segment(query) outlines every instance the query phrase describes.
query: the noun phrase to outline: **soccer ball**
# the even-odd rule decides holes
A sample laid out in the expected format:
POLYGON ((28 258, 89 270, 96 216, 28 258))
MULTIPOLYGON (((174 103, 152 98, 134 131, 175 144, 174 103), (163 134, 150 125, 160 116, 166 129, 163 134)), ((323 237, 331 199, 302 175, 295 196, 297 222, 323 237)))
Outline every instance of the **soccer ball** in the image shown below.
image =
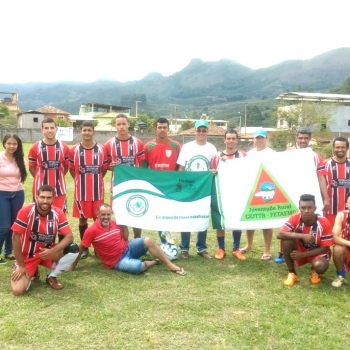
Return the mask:
POLYGON ((167 244, 162 244, 161 247, 162 250, 169 260, 175 260, 178 256, 178 248, 173 244, 165 243, 167 244))

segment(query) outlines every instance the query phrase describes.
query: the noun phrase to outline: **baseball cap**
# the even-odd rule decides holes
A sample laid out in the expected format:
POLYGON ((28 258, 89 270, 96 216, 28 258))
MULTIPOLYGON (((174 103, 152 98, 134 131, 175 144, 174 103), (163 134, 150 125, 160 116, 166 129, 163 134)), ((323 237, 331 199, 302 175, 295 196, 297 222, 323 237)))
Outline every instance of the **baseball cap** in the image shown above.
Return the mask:
POLYGON ((259 136, 266 138, 267 138, 267 133, 264 129, 260 129, 256 131, 253 134, 254 138, 255 138, 259 136))
POLYGON ((208 127, 208 123, 207 121, 203 119, 200 119, 196 121, 195 124, 195 129, 196 129, 202 126, 203 127, 209 128, 208 127))

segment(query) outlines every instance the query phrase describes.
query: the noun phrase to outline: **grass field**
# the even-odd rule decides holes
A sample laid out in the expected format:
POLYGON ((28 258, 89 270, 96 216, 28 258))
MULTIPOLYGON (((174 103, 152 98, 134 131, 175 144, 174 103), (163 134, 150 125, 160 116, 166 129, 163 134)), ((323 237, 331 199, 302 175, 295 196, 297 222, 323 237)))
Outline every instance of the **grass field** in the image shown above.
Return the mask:
MULTIPOLYGON (((299 281, 294 287, 285 287, 282 282, 287 273, 285 265, 260 260, 263 244, 262 231, 256 231, 254 252, 247 254, 248 260, 241 262, 229 255, 222 261, 204 259, 196 255, 193 234, 189 260, 177 262, 189 272, 184 278, 171 273, 162 265, 156 266, 142 275, 135 276, 105 269, 99 260, 90 254, 89 258, 80 262, 75 271, 61 275, 58 280, 66 287, 60 291, 54 291, 45 284, 46 268, 40 267, 41 281, 30 289, 23 297, 12 296, 9 280, 11 272, 10 264, 0 266, 0 342, 3 349, 171 349, 193 350, 198 349, 337 349, 345 346, 350 334, 348 325, 350 321, 349 284, 337 289, 330 286, 335 274, 333 263, 318 286, 309 283, 309 265, 298 269, 299 281)), ((71 218, 73 190, 72 179, 67 176, 69 206, 70 212, 68 216, 78 243, 77 219, 71 218)), ((214 230, 208 229, 208 251, 214 254, 217 248, 214 230)), ((26 202, 30 201, 31 176, 26 184, 26 202)), ((227 233, 226 243, 229 254, 232 243, 232 235, 227 233)), ((279 242, 274 238, 272 253, 278 253, 279 242)), ((145 230, 144 235, 148 235, 158 240, 157 233, 145 230)), ((175 239, 179 243, 179 234, 174 234, 175 239)), ((242 245, 246 241, 244 233, 242 245)), ((27 154, 29 145, 25 145, 27 154)))

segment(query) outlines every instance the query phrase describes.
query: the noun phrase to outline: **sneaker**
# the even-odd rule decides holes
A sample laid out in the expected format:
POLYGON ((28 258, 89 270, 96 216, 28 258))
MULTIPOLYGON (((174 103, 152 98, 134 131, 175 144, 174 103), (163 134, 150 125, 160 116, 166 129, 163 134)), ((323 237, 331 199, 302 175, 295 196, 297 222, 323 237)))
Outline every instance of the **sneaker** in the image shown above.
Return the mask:
POLYGON ((188 259, 189 257, 189 253, 186 251, 181 251, 180 256, 182 259, 188 259))
POLYGON ((84 250, 81 256, 81 259, 86 259, 88 257, 89 253, 89 249, 84 249, 84 250))
POLYGON ((297 280, 298 278, 296 274, 292 272, 288 273, 287 279, 283 281, 284 285, 289 286, 293 286, 297 280))
POLYGON ((0 257, 0 264, 2 265, 7 264, 6 260, 5 260, 0 257))
POLYGON ((285 260, 284 256, 282 252, 279 252, 277 257, 275 258, 274 262, 277 263, 284 263, 285 261, 285 260))
POLYGON ((226 250, 220 249, 219 248, 215 256, 215 259, 219 260, 223 260, 226 254, 225 251, 226 250))
POLYGON ((206 251, 202 251, 204 252, 198 252, 197 254, 206 259, 210 259, 213 257, 206 251))
POLYGON ((319 273, 317 273, 312 269, 311 271, 310 280, 312 284, 316 284, 320 283, 321 279, 318 274, 319 273))
POLYGON ((56 277, 49 277, 49 275, 47 275, 46 282, 46 283, 50 285, 52 289, 56 290, 60 290, 64 287, 58 282, 56 277))
POLYGON ((343 276, 339 275, 338 275, 334 281, 332 282, 332 286, 335 287, 341 287, 343 284, 345 280, 343 276))
POLYGON ((232 255, 238 259, 243 261, 247 259, 246 258, 242 252, 239 249, 235 251, 232 251, 232 255))

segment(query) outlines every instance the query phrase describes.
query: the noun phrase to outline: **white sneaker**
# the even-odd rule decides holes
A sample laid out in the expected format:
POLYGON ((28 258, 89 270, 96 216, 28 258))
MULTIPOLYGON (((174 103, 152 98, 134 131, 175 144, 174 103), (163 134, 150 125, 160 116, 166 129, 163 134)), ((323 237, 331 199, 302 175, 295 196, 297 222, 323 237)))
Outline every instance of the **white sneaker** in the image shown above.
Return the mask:
POLYGON ((341 287, 343 284, 345 280, 344 277, 343 277, 339 275, 338 275, 334 281, 332 282, 332 286, 335 287, 341 287))

